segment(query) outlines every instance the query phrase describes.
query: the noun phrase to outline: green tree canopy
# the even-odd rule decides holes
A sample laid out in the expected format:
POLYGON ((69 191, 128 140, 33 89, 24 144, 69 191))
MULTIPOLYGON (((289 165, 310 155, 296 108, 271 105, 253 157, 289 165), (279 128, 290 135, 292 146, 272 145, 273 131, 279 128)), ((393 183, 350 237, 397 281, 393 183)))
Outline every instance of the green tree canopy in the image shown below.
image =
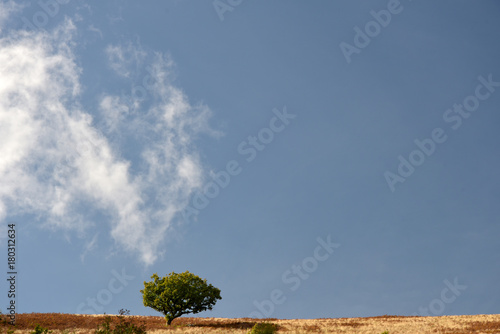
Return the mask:
POLYGON ((168 325, 171 325, 172 320, 185 314, 193 313, 194 314, 207 310, 212 310, 217 300, 221 298, 219 289, 206 282, 206 279, 203 279, 187 271, 183 273, 177 273, 173 272, 161 279, 156 273, 151 276, 153 281, 144 283, 145 288, 140 291, 143 295, 143 304, 156 310, 164 314, 168 325))

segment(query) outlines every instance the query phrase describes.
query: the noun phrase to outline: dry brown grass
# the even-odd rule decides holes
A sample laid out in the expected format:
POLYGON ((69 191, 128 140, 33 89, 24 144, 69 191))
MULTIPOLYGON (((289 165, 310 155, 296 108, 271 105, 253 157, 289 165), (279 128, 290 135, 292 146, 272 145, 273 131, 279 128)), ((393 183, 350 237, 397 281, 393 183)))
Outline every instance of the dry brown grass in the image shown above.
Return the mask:
MULTIPOLYGON (((167 328, 164 317, 146 316, 124 316, 131 322, 137 325, 145 325, 147 333, 157 334, 172 333, 184 334, 247 333, 255 323, 267 321, 277 324, 279 328, 278 333, 300 334, 305 333, 362 333, 379 334, 388 330, 390 334, 409 333, 429 334, 442 333, 448 334, 483 333, 500 333, 500 314, 492 315, 422 317, 386 316, 363 318, 296 319, 290 320, 240 318, 236 319, 216 318, 196 318, 184 317, 175 319, 170 327, 167 328)), ((32 313, 30 314, 18 314, 16 318, 15 334, 29 334, 37 324, 54 331, 53 334, 62 334, 65 330, 67 334, 93 334, 98 325, 102 324, 106 315, 82 315, 51 313, 32 313)), ((1 325, 2 333, 6 333, 11 326, 1 325)), ((117 316, 111 316, 114 322, 118 322, 117 316)))

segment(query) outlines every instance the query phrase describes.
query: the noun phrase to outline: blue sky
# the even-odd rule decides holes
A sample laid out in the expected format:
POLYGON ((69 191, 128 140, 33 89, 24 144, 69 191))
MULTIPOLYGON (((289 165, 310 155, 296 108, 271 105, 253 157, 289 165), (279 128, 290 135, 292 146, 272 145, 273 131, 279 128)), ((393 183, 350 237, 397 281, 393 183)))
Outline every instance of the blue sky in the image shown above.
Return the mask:
MULTIPOLYGON (((115 313, 123 307, 141 315, 161 315, 143 306, 140 291, 151 275, 189 270, 221 289, 222 298, 213 309, 198 316, 302 318, 377 316, 385 314, 412 315, 490 314, 499 312, 500 288, 499 164, 500 49, 498 40, 500 5, 494 1, 361 1, 353 2, 220 0, 216 1, 91 1, 45 0, 0 2, 0 195, 1 245, 7 249, 8 223, 16 223, 16 312, 115 313)), ((5 280, 1 309, 5 311, 9 302, 5 280)))

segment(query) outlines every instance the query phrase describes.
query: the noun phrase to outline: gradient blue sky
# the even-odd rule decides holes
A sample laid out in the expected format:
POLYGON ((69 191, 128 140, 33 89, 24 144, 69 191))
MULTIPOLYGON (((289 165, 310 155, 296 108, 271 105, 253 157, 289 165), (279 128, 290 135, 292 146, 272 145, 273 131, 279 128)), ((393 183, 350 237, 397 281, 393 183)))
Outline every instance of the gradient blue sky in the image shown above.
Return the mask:
MULTIPOLYGON (((123 307, 141 315, 161 315, 143 306, 140 291, 152 274, 192 271, 223 291, 213 311, 198 316, 223 317, 267 316, 277 318, 357 317, 388 314, 411 315, 491 314, 500 312, 499 138, 500 74, 500 4, 495 1, 244 1, 132 0, 96 1, 43 0, 39 1, 0 1, 0 195, 1 245, 6 253, 8 222, 17 224, 17 312, 115 313, 123 307)), ((4 279, 1 308, 5 313, 9 300, 4 279)))

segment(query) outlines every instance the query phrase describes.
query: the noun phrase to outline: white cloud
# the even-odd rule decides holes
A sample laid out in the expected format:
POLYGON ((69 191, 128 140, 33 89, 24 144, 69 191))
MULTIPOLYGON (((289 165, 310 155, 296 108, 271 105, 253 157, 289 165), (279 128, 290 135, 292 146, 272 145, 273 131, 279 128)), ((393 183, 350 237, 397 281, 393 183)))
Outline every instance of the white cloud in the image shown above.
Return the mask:
MULTIPOLYGON (((109 218, 110 234, 120 248, 137 253, 144 263, 151 264, 158 258, 166 234, 172 230, 175 218, 188 204, 189 197, 203 182, 204 170, 193 143, 194 138, 201 133, 217 134, 208 125, 210 111, 205 105, 192 106, 184 93, 169 81, 171 60, 159 54, 153 56, 150 72, 152 76, 148 90, 151 98, 145 111, 137 101, 131 106, 121 97, 104 94, 100 104, 101 114, 91 117, 79 103, 81 69, 77 66, 71 48, 75 27, 68 19, 60 28, 51 33, 44 32, 22 33, 0 39, 0 132, 0 220, 14 214, 33 213, 41 217, 44 226, 55 230, 76 231, 81 236, 94 226, 88 215, 89 210, 101 210, 109 218), (137 140, 138 151, 126 152, 136 156, 131 161, 122 157, 127 147, 111 144, 117 137, 137 140), (103 119, 97 128, 95 118, 103 119)), ((123 77, 130 77, 132 68, 140 66, 147 56, 145 51, 131 43, 124 46, 109 46, 107 52, 112 68, 123 77)), ((95 247, 97 240, 95 235, 82 256, 95 247)))
POLYGON ((147 55, 145 51, 135 45, 131 41, 125 45, 109 45, 105 50, 107 55, 109 59, 109 63, 110 67, 114 70, 120 75, 124 77, 130 77, 132 71, 133 71, 137 68, 131 68, 141 64, 147 55))
POLYGON ((110 96, 108 95, 101 99, 100 105, 100 109, 103 114, 103 121, 106 131, 110 133, 117 132, 121 127, 129 113, 129 106, 122 102, 118 96, 110 96))

